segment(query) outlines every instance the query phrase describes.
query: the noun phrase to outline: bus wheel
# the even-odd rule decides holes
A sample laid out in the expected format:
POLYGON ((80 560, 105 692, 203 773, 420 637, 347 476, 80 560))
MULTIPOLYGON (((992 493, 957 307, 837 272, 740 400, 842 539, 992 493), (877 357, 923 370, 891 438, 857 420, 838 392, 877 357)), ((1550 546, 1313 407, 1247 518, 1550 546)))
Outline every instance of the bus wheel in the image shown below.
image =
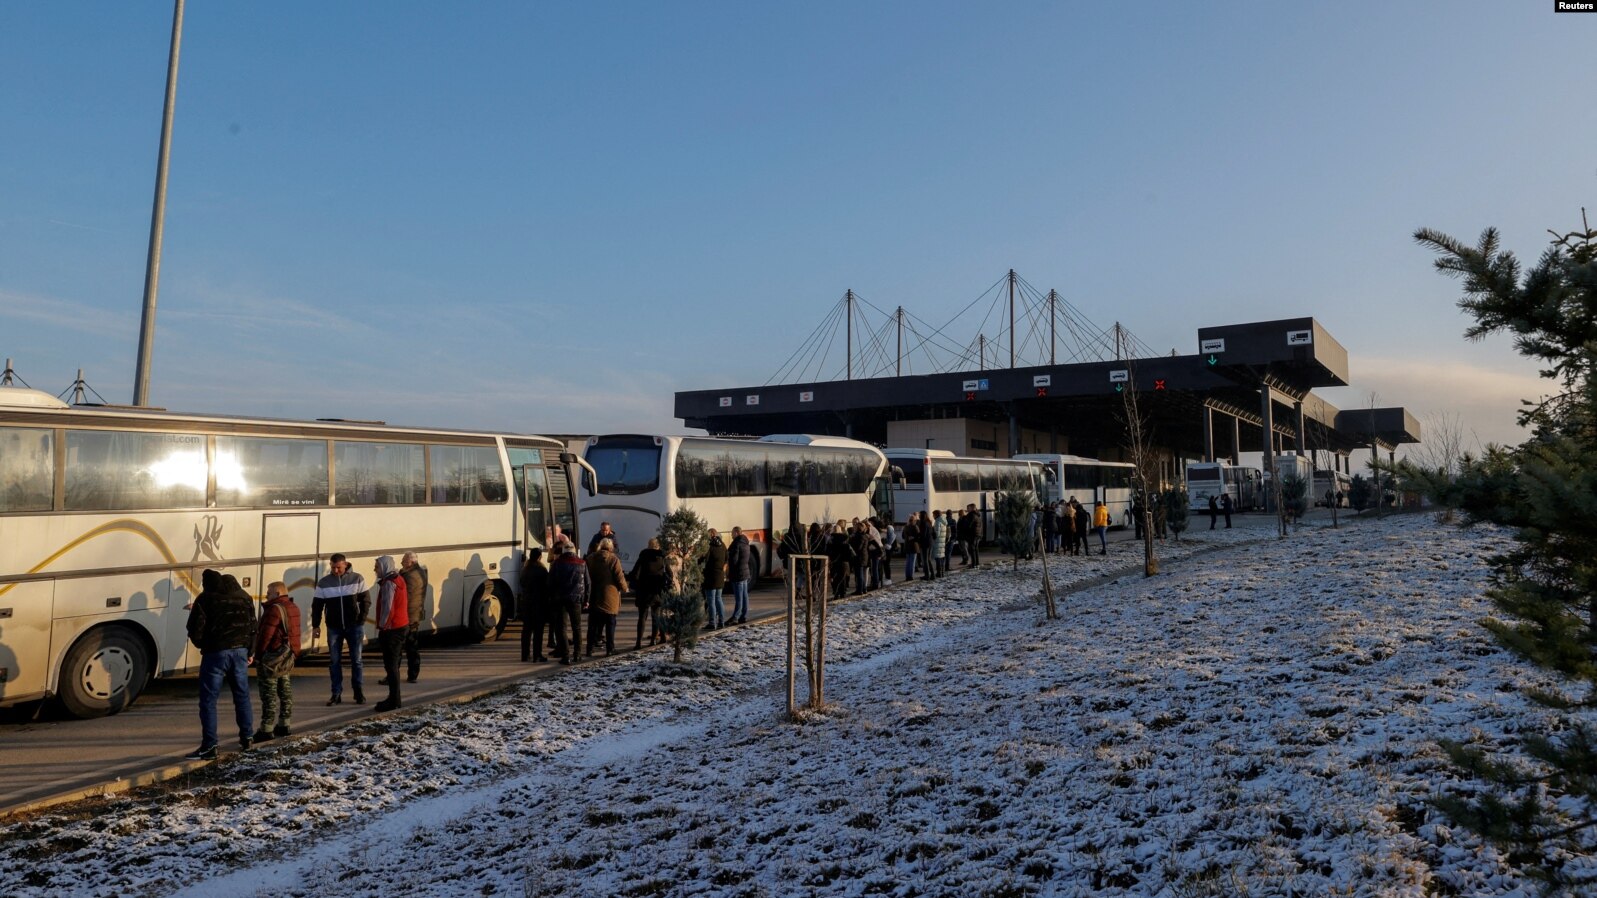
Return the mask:
POLYGON ((473 598, 470 605, 468 629, 476 641, 495 641, 503 630, 504 608, 497 593, 490 584, 484 584, 473 598))
POLYGON ((130 706, 142 691, 149 677, 150 661, 146 648, 137 637, 120 627, 102 627, 86 634, 75 643, 66 655, 61 668, 57 691, 60 703, 71 714, 80 718, 94 718, 116 713, 130 706))

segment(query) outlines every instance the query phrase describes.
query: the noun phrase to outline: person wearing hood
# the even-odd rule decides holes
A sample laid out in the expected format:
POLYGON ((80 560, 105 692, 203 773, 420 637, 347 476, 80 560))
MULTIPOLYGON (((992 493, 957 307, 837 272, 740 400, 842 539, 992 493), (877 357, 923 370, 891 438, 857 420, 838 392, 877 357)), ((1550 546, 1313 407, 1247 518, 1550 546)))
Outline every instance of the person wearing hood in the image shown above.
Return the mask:
POLYGON ((340 704, 342 699, 343 671, 342 657, 344 645, 348 646, 355 703, 364 703, 362 646, 364 642, 364 624, 370 609, 370 596, 362 576, 352 571, 345 555, 336 552, 329 558, 330 572, 318 581, 313 594, 312 617, 312 639, 320 638, 322 619, 325 611, 328 626, 329 668, 331 683, 331 695, 327 705, 340 704))
POLYGON ((384 665, 389 693, 387 698, 376 705, 375 710, 381 712, 395 710, 401 706, 400 689, 400 665, 409 629, 408 609, 409 605, 406 581, 390 554, 377 557, 375 565, 377 580, 376 622, 379 631, 378 638, 384 665))
POLYGON ((201 746, 186 756, 186 760, 214 760, 217 756, 217 703, 224 681, 230 686, 241 750, 250 749, 254 728, 247 669, 253 660, 250 650, 257 632, 253 601, 233 576, 206 569, 202 574, 202 591, 191 605, 187 625, 188 638, 201 652, 199 679, 199 707, 202 735, 201 746))

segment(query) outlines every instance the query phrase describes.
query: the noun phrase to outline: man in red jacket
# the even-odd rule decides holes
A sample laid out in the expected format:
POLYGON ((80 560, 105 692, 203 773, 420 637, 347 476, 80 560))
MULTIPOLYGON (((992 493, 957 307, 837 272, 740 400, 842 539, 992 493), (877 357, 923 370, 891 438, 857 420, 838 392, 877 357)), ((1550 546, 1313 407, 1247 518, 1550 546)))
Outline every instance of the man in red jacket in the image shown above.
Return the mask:
POLYGON ((294 661, 301 653, 301 614, 282 580, 269 584, 252 655, 260 666, 258 677, 262 706, 259 730, 254 734, 254 741, 259 742, 290 735, 293 706, 292 671, 294 661), (290 653, 287 669, 276 675, 269 675, 263 659, 286 645, 290 653))

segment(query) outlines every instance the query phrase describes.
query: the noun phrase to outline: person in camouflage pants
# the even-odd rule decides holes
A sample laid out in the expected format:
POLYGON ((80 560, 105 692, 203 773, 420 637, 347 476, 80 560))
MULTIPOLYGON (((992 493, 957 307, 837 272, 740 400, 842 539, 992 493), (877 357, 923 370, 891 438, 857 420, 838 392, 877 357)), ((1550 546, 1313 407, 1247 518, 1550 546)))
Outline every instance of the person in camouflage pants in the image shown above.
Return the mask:
MULTIPOLYGON (((296 660, 301 650, 301 616, 284 583, 280 581, 269 584, 253 655, 258 663, 265 653, 276 650, 286 643, 296 660)), ((253 740, 261 743, 273 738, 290 735, 293 709, 292 663, 287 671, 277 676, 269 676, 264 669, 258 671, 257 677, 261 693, 262 709, 259 728, 253 740)))

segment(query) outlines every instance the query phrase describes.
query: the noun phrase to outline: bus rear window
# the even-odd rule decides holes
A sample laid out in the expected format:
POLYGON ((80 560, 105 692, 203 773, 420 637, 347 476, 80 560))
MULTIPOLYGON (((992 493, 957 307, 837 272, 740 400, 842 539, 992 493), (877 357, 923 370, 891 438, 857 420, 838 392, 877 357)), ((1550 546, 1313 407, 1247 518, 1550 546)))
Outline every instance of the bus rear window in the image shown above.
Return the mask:
MULTIPOLYGON (((584 457, 597 474, 596 492, 607 495, 637 495, 651 492, 659 488, 661 449, 651 437, 638 440, 614 440, 598 443, 587 448, 584 457)), ((583 477, 585 486, 590 475, 585 471, 583 477)))

